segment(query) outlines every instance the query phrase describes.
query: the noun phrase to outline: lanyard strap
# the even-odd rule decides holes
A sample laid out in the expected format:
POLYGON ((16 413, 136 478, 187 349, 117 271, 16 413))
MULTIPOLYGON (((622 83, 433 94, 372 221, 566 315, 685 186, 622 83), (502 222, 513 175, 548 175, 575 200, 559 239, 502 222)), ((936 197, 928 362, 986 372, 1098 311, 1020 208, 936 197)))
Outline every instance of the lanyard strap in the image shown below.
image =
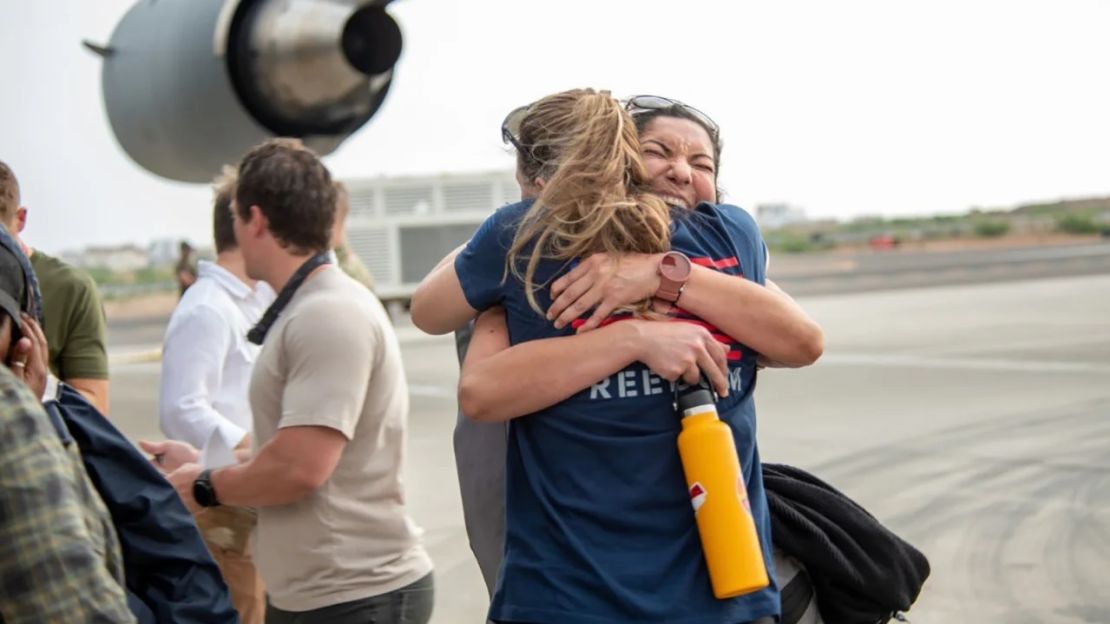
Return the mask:
POLYGON ((288 304, 298 289, 312 272, 319 267, 330 262, 329 254, 325 251, 317 254, 300 266, 283 288, 271 306, 267 309, 262 318, 248 333, 247 337, 250 342, 257 345, 261 345, 270 329, 288 304))

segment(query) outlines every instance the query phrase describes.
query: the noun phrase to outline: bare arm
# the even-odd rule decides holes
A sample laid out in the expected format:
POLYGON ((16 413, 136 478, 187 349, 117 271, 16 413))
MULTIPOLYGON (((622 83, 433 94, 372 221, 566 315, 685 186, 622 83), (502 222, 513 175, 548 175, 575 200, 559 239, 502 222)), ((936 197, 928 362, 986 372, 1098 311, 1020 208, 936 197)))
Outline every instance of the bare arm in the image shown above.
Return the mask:
MULTIPOLYGON (((823 331, 792 299, 773 284, 765 287, 746 279, 696 265, 679 301, 682 308, 716 326, 726 334, 773 360, 789 366, 805 366, 813 363, 823 352, 823 331)), ((596 310, 580 331, 589 331, 619 306, 637 303, 653 296, 659 285, 658 264, 661 254, 629 254, 621 257, 619 263, 606 254, 595 254, 552 285, 552 294, 555 300, 548 314, 558 327, 564 326, 591 309, 596 310)))
POLYGON ((65 380, 66 383, 81 393, 102 414, 108 416, 109 394, 109 382, 105 379, 96 379, 75 378, 65 380))
POLYGON ((536 412, 559 402, 638 361, 643 361, 658 375, 672 382, 681 377, 689 383, 696 383, 703 369, 722 396, 728 394, 726 349, 703 328, 685 323, 670 323, 632 320, 617 322, 593 332, 532 341, 510 347, 504 312, 500 307, 479 314, 460 377, 459 400, 463 414, 477 421, 502 421, 536 412))
POLYGON ((637 348, 634 331, 627 323, 617 323, 588 334, 532 341, 511 347, 506 326, 505 313, 502 308, 493 308, 478 315, 460 375, 459 402, 462 413, 476 421, 501 421, 531 413, 564 400, 580 390, 636 361, 637 348), (506 384, 505 379, 512 379, 513 384, 506 384))
POLYGON ((71 298, 67 315, 67 336, 58 353, 57 369, 61 372, 63 381, 78 391, 106 417, 109 412, 109 366, 106 347, 106 321, 102 304, 96 286, 86 274, 75 282, 67 296, 71 298))
MULTIPOLYGON (((309 496, 324 484, 335 470, 348 439, 337 430, 321 426, 290 426, 282 429, 250 459, 243 463, 213 471, 210 481, 222 505, 259 507, 290 504, 309 496)), ((167 476, 188 507, 194 510, 199 509, 193 494, 193 485, 203 467, 189 462, 167 476)))
POLYGON ((460 246, 442 260, 422 281, 413 294, 410 307, 413 323, 424 332, 435 335, 446 334, 460 327, 475 316, 478 312, 467 301, 454 266, 454 259, 460 253, 464 246, 460 246))
MULTIPOLYGON (((798 365, 792 365, 785 362, 773 360, 765 355, 761 354, 758 359, 758 363, 760 367, 769 368, 798 368, 798 365)), ((788 298, 792 301, 794 300, 791 296, 779 287, 776 283, 768 278, 765 283, 767 288, 772 290, 788 298)))
POLYGON ((244 463, 215 471, 212 476, 212 484, 222 504, 238 506, 267 506, 288 504, 299 500, 314 492, 326 482, 335 470, 347 442, 346 438, 337 430, 319 426, 295 426, 281 429, 270 442, 259 449, 258 454, 244 463))
POLYGON ((824 343, 823 331, 794 300, 772 283, 765 287, 749 280, 725 274, 706 267, 696 266, 682 294, 679 303, 683 309, 715 325, 728 335, 766 356, 769 360, 793 367, 807 366, 815 362, 823 353, 824 343))

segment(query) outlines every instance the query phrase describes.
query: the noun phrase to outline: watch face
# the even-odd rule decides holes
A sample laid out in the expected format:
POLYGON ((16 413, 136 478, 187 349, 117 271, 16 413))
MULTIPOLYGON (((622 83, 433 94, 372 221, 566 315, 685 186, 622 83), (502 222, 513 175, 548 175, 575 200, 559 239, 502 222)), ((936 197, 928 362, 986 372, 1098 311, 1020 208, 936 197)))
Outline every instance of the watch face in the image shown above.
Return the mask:
POLYGON ((677 282, 684 282, 688 280, 692 269, 691 263, 688 257, 683 254, 676 252, 668 252, 664 256, 660 265, 660 273, 668 279, 677 282))
POLYGON ((203 475, 194 482, 193 491, 194 498, 201 507, 210 507, 215 505, 215 495, 207 475, 203 475))

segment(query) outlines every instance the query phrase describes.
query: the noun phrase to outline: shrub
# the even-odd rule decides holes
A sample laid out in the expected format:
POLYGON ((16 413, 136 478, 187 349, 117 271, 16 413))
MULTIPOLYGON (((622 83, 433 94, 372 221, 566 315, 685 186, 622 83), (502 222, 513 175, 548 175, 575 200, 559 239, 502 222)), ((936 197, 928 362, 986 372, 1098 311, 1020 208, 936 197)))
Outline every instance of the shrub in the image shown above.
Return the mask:
POLYGON ((1008 233, 1010 229, 1010 223, 1003 221, 977 221, 974 226, 974 232, 976 236, 983 238, 995 238, 1000 237, 1008 233))
POLYGON ((1057 229, 1063 232, 1074 234, 1097 234, 1100 230, 1099 224, 1089 215, 1077 214, 1067 214, 1057 219, 1056 224, 1057 229))

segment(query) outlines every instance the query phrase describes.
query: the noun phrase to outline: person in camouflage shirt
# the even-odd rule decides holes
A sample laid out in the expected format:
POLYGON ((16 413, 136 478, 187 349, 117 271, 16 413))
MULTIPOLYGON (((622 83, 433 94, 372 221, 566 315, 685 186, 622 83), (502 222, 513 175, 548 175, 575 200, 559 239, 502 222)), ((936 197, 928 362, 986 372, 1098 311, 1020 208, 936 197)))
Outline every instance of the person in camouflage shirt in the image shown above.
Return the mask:
POLYGON ((85 471, 76 443, 53 425, 40 400, 46 392, 48 348, 41 326, 24 311, 27 294, 22 265, 10 248, 0 247, 0 365, 0 623, 96 622, 101 623, 134 622, 124 590, 123 561, 118 538, 108 512, 85 471))

